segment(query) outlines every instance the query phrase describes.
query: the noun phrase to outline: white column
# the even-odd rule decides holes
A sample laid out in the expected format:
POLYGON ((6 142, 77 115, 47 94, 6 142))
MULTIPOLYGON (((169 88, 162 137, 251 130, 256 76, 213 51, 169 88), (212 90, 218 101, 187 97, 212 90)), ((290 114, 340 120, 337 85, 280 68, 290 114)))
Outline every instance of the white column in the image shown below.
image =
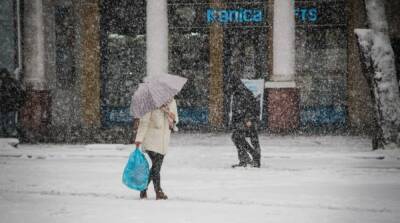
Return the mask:
POLYGON ((34 90, 44 90, 46 81, 45 74, 44 30, 45 30, 43 19, 44 14, 43 9, 43 4, 42 0, 25 0, 24 11, 24 50, 25 56, 24 54, 25 69, 24 80, 26 84, 32 86, 34 90))
POLYGON ((168 72, 168 28, 167 5, 167 0, 147 0, 147 7, 146 11, 147 15, 146 32, 146 42, 147 76, 151 76, 163 74, 168 72))
POLYGON ((294 5, 294 1, 288 0, 275 0, 274 3, 273 35, 273 74, 270 81, 278 81, 289 82, 294 81, 295 77, 295 22, 294 5))
POLYGON ((23 65, 21 64, 23 63, 22 60, 22 37, 21 26, 22 28, 21 21, 21 14, 22 14, 20 10, 21 8, 21 0, 17 0, 16 3, 16 12, 17 34, 17 49, 18 61, 18 65, 16 73, 16 78, 19 80, 21 78, 20 73, 21 75, 23 65))

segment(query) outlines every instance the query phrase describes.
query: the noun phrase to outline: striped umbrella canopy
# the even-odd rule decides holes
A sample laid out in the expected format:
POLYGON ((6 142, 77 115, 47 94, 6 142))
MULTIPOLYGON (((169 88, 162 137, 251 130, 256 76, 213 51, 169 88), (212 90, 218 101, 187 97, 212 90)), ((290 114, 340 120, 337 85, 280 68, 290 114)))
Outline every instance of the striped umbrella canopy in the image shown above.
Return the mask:
POLYGON ((164 74, 156 75, 145 78, 145 81, 143 82, 160 82, 160 84, 164 84, 171 88, 176 90, 179 92, 187 81, 187 78, 171 74, 165 73, 164 74))
POLYGON ((132 97, 130 109, 132 115, 136 118, 141 118, 147 113, 159 108, 165 104, 177 94, 179 93, 185 83, 186 83, 187 79, 174 75, 165 74, 154 77, 148 78, 144 83, 140 83, 138 88, 132 97))

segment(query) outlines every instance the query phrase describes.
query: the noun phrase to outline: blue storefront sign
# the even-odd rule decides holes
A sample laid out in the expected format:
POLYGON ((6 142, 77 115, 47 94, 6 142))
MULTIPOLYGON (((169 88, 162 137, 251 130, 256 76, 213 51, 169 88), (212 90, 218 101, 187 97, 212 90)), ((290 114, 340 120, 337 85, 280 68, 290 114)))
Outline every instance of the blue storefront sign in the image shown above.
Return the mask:
MULTIPOLYGON (((255 24, 263 22, 265 17, 263 10, 259 9, 237 8, 239 9, 218 9, 210 8, 206 10, 206 19, 208 24, 217 22, 222 24, 235 23, 255 23, 255 24)), ((308 22, 317 22, 319 16, 318 12, 318 8, 314 7, 296 7, 295 12, 295 17, 297 21, 301 23, 308 22)))
POLYGON ((204 125, 208 124, 208 108, 206 107, 178 107, 178 115, 180 124, 187 125, 204 125))
POLYGON ((218 23, 228 27, 268 26, 268 21, 266 17, 268 9, 268 3, 260 1, 256 2, 242 1, 243 2, 238 1, 236 2, 226 3, 224 8, 217 8, 206 2, 196 4, 178 3, 168 4, 169 27, 175 29, 186 28, 208 28, 212 24, 218 23))
POLYGON ((329 125, 344 126, 346 123, 346 111, 345 107, 339 106, 317 106, 315 107, 311 107, 303 108, 300 113, 300 119, 301 123, 303 126, 310 125, 315 125, 320 126, 325 125, 329 125))
POLYGON ((327 1, 316 2, 314 1, 295 1, 295 16, 297 25, 331 25, 329 26, 337 25, 341 25, 346 23, 346 18, 345 1, 340 1, 333 1, 335 2, 327 1))
MULTIPOLYGON (((206 125, 208 122, 208 107, 178 107, 178 115, 180 124, 187 125, 206 125)), ((133 119, 129 111, 129 107, 104 107, 103 110, 103 115, 104 121, 105 126, 110 126, 123 124, 124 125, 132 123, 133 119)))
POLYGON ((249 22, 258 23, 263 21, 263 11, 259 9, 250 9, 241 8, 237 9, 207 9, 206 15, 207 21, 207 23, 219 22, 220 23, 238 23, 249 22))
POLYGON ((295 11, 295 16, 298 21, 305 22, 316 22, 318 19, 318 9, 316 8, 296 8, 295 11))
POLYGON ((133 121, 133 119, 129 112, 129 107, 109 107, 103 110, 104 114, 103 113, 105 120, 109 123, 116 123, 114 124, 121 123, 129 123, 133 121))

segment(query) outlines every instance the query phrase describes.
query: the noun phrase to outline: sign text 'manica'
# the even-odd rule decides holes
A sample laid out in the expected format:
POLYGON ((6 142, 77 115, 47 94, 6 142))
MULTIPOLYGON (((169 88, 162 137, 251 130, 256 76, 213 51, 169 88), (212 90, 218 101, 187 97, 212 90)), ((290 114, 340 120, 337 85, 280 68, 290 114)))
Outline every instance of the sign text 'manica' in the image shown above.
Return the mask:
POLYGON ((254 22, 262 22, 263 18, 263 14, 262 10, 256 9, 245 9, 242 8, 238 9, 207 9, 207 22, 210 23, 216 22, 225 23, 233 23, 254 22))

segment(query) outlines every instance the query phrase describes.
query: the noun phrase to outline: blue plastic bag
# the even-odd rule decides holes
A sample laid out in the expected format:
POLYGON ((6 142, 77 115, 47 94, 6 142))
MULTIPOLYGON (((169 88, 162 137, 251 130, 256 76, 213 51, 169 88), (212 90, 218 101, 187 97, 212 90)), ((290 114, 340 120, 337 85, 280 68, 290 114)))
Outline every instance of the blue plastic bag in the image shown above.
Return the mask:
POLYGON ((136 148, 130 155, 127 163, 124 170, 122 180, 125 185, 130 188, 136 190, 141 191, 146 189, 148 185, 149 171, 149 165, 147 160, 144 155, 140 150, 141 149, 136 148))

